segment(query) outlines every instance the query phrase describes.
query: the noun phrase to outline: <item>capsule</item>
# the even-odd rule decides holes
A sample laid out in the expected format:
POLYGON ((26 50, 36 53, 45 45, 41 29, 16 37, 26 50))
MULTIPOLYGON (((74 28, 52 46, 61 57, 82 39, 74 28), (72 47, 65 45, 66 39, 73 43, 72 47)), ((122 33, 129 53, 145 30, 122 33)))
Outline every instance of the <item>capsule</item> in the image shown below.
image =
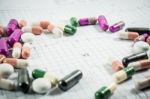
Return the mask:
POLYGON ((4 38, 1 38, 0 41, 0 54, 7 56, 8 56, 9 52, 7 42, 4 38))
POLYGON ((148 59, 150 55, 150 51, 146 51, 148 52, 143 52, 131 55, 123 58, 122 61, 123 65, 126 66, 131 62, 137 61, 140 60, 148 59))
POLYGON ((0 64, 4 62, 2 61, 7 57, 5 55, 1 54, 0 55, 0 64))
POLYGON ((36 69, 32 71, 32 77, 36 79, 39 78, 47 78, 49 82, 50 84, 51 82, 51 87, 57 86, 56 85, 58 82, 58 77, 55 76, 55 74, 49 72, 45 72, 45 71, 38 69, 36 69))
POLYGON ((25 32, 30 32, 36 35, 38 35, 42 34, 43 30, 40 26, 35 26, 29 27, 25 26, 27 27, 23 27, 22 30, 25 34, 25 32))
POLYGON ((76 27, 69 25, 64 25, 66 26, 61 26, 59 27, 62 31, 66 33, 66 34, 73 35, 76 33, 77 29, 76 27))
POLYGON ((12 53, 12 57, 15 58, 20 58, 21 54, 22 44, 20 42, 16 42, 15 44, 14 42, 12 53))
POLYGON ((150 36, 148 36, 146 40, 146 41, 150 46, 150 36))
POLYGON ((136 89, 140 90, 150 87, 150 76, 149 76, 147 77, 146 77, 143 79, 135 82, 135 85, 136 89))
POLYGON ((126 80, 131 77, 132 77, 132 76, 135 72, 134 68, 132 67, 127 67, 119 71, 114 74, 113 75, 114 81, 118 84, 126 80))
POLYGON ((24 43, 32 43, 34 41, 35 35, 31 33, 25 33, 21 35, 21 41, 24 43))
POLYGON ((96 91, 95 95, 95 99, 108 99, 114 92, 117 88, 117 84, 116 83, 112 83, 111 85, 107 87, 105 86, 101 87, 98 91, 96 91))
POLYGON ((100 30, 106 31, 109 27, 108 23, 105 17, 105 16, 102 15, 98 17, 98 19, 99 27, 102 29, 100 30))
POLYGON ((150 68, 150 60, 148 59, 144 60, 142 60, 135 62, 130 63, 128 66, 129 67, 134 67, 134 70, 137 71, 148 69, 150 68))
POLYGON ((0 37, 2 37, 5 33, 5 31, 4 26, 0 25, 0 37))
POLYGON ((14 82, 8 79, 0 78, 0 89, 9 90, 11 91, 16 89, 17 87, 14 82))
POLYGON ((3 61, 3 63, 6 63, 10 64, 14 66, 14 68, 24 68, 28 67, 29 64, 27 60, 23 59, 9 58, 5 58, 3 61))
POLYGON ((10 36, 15 30, 19 28, 18 23, 16 19, 11 19, 8 24, 6 30, 8 36, 10 36))
POLYGON ((22 34, 24 33, 19 29, 16 29, 9 37, 7 41, 10 46, 13 46, 15 42, 19 42, 22 34))
POLYGON ((18 24, 20 28, 24 28, 23 27, 27 26, 27 21, 25 20, 19 20, 18 24))
POLYGON ((47 28, 50 23, 50 22, 46 20, 43 20, 38 22, 34 22, 33 21, 32 26, 39 26, 43 28, 43 29, 47 29, 47 28))
POLYGON ((28 43, 24 43, 24 44, 22 48, 22 53, 21 54, 22 58, 27 59, 30 55, 30 51, 31 45, 28 43))
POLYGON ((76 17, 71 17, 70 20, 71 25, 75 27, 77 27, 79 25, 78 21, 76 17))
POLYGON ((133 40, 139 36, 140 35, 136 32, 120 32, 118 36, 119 36, 120 39, 133 40))
POLYGON ((132 32, 138 32, 140 36, 141 35, 144 33, 146 33, 150 34, 150 28, 140 27, 128 27, 130 28, 126 28, 125 31, 132 32))
POLYGON ((149 50, 150 48, 149 44, 143 41, 139 41, 135 43, 134 44, 132 48, 133 55, 134 54, 144 52, 149 50))
POLYGON ((120 60, 114 59, 112 62, 112 69, 115 73, 116 72, 124 68, 123 64, 121 63, 123 62, 118 61, 120 60))
POLYGON ((94 17, 90 17, 88 18, 83 18, 79 19, 78 23, 79 23, 80 26, 93 25, 95 25, 97 21, 98 20, 94 17))
POLYGON ((0 65, 0 73, 3 78, 8 78, 14 71, 14 69, 12 65, 5 63, 1 64, 0 65))
POLYGON ((136 38, 135 38, 134 42, 141 41, 146 41, 146 38, 149 36, 147 35, 149 34, 145 33, 141 35, 136 38))
POLYGON ((58 82, 58 86, 62 91, 66 91, 73 87, 73 86, 77 84, 82 77, 82 72, 80 70, 76 70, 72 72, 63 78, 58 82))
POLYGON ((54 34, 55 37, 62 37, 63 35, 63 31, 59 28, 58 27, 53 25, 54 24, 50 24, 49 26, 48 24, 48 31, 54 34))
POLYGON ((126 24, 122 21, 118 21, 120 22, 116 23, 109 27, 109 31, 112 32, 116 32, 122 29, 125 25, 126 24))
POLYGON ((21 90, 25 93, 27 93, 29 91, 31 83, 29 76, 28 70, 26 69, 20 69, 18 72, 18 85, 21 90))

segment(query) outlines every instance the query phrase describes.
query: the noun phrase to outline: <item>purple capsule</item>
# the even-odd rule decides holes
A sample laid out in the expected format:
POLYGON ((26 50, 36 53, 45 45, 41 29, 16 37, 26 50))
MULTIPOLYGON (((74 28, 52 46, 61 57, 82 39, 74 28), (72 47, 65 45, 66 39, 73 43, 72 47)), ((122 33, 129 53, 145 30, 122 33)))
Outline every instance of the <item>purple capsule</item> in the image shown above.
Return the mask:
POLYGON ((109 26, 105 17, 105 16, 102 15, 98 17, 98 19, 99 27, 104 31, 106 31, 109 27, 109 26))
POLYGON ((122 29, 125 25, 126 24, 122 21, 118 21, 120 22, 116 23, 109 27, 109 31, 112 32, 116 32, 122 29))
POLYGON ((95 17, 88 17, 90 18, 85 18, 79 19, 79 25, 81 26, 92 25, 96 24, 97 20, 95 17))
POLYGON ((20 30, 22 29, 16 29, 9 37, 7 41, 10 46, 13 46, 14 43, 20 41, 21 35, 24 33, 20 30))
POLYGON ((6 56, 8 56, 9 52, 7 43, 6 39, 2 38, 0 40, 0 54, 2 54, 6 56))
POLYGON ((18 23, 16 19, 11 19, 8 24, 6 30, 8 36, 10 36, 14 31, 14 30, 19 28, 18 23))

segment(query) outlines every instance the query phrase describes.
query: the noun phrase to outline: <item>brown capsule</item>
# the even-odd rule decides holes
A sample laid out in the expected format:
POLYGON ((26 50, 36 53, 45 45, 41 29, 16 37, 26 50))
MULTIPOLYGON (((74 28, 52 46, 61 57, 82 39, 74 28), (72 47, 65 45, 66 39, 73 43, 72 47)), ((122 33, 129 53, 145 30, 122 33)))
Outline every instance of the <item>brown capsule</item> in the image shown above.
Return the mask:
POLYGON ((18 23, 20 28, 27 26, 27 21, 25 20, 20 20, 18 23))
POLYGON ((4 62, 2 61, 7 57, 1 54, 0 55, 0 63, 4 62))

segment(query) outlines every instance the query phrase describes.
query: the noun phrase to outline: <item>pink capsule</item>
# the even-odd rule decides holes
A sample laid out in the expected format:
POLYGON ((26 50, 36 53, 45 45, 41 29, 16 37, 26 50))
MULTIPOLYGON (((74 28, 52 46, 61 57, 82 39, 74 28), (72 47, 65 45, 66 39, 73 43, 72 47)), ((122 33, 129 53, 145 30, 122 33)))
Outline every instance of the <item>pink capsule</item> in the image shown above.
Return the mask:
POLYGON ((109 27, 109 26, 105 17, 105 16, 102 15, 98 17, 98 19, 99 27, 104 31, 106 31, 109 27))
POLYGON ((98 20, 94 17, 91 17, 87 18, 83 18, 79 19, 79 22, 80 26, 93 25, 95 25, 97 21, 98 20))
POLYGON ((109 31, 112 32, 116 32, 122 29, 125 25, 126 24, 122 21, 118 21, 120 22, 116 23, 109 27, 109 31))

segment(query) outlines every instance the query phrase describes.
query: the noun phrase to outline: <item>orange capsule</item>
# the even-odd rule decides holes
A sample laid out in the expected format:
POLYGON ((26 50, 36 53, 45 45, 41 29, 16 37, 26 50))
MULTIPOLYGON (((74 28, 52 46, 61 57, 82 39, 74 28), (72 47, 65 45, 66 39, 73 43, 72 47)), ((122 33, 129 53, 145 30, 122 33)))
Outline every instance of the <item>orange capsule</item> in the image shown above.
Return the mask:
POLYGON ((2 61, 7 57, 1 54, 0 55, 0 63, 4 62, 2 61))
POLYGON ((147 43, 150 44, 150 36, 148 36, 148 38, 146 40, 147 43))
POLYGON ((22 54, 21 52, 22 58, 27 59, 30 55, 30 49, 31 47, 29 43, 24 43, 23 47, 22 48, 22 54))
POLYGON ((120 32, 119 34, 119 38, 122 39, 124 39, 133 40, 139 36, 140 35, 136 32, 120 32))
POLYGON ((44 20, 37 22, 33 22, 32 26, 39 26, 43 28, 43 29, 47 29, 47 28, 50 23, 50 22, 46 20, 44 20))
POLYGON ((15 44, 14 42, 12 53, 12 57, 16 58, 20 58, 21 54, 22 44, 18 42, 16 42, 15 44))
POLYGON ((15 67, 13 68, 26 68, 28 65, 29 64, 27 60, 23 59, 9 58, 5 58, 3 61, 3 63, 7 63, 12 65, 13 66, 15 67))
POLYGON ((27 21, 25 20, 20 20, 18 23, 20 28, 27 26, 27 21))
POLYGON ((4 26, 0 25, 0 36, 4 35, 5 31, 4 28, 4 26))
POLYGON ((124 68, 123 64, 118 60, 113 60, 112 63, 112 69, 115 73, 116 72, 124 68))
POLYGON ((22 30, 24 32, 31 32, 36 35, 40 35, 43 31, 43 29, 39 26, 35 26, 31 27, 23 27, 22 30))

